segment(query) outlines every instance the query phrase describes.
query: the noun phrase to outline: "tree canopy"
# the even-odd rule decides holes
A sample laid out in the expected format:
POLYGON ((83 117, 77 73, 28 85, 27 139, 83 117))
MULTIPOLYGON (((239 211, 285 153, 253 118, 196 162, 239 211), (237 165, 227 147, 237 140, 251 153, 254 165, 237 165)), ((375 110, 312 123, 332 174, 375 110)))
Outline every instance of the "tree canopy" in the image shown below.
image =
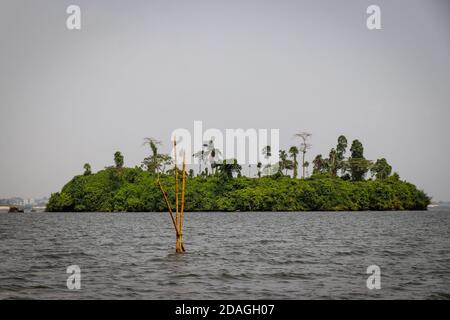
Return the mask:
MULTIPOLYGON (((189 169, 186 198, 186 211, 292 211, 315 210, 424 210, 430 202, 430 198, 412 184, 401 180, 397 173, 392 174, 392 167, 384 157, 373 162, 364 158, 364 146, 360 140, 353 140, 347 157, 347 138, 342 135, 338 137, 336 146, 331 148, 327 158, 320 154, 312 160, 313 171, 311 176, 307 176, 305 170, 310 163, 304 158, 310 145, 307 141, 312 135, 308 133, 299 133, 300 145, 279 151, 279 162, 272 164, 258 163, 256 177, 250 177, 250 167, 248 177, 243 176, 242 165, 235 159, 220 160, 221 151, 215 148, 212 140, 205 144, 200 152, 195 153, 206 165, 195 174, 193 167, 189 169), (298 165, 297 156, 302 153, 302 179, 298 179, 298 165), (366 178, 368 172, 372 175, 367 181, 366 178)), ((96 173, 92 173, 90 164, 85 163, 83 174, 76 176, 64 186, 60 192, 52 194, 47 207, 49 211, 166 211, 157 183, 159 177, 168 188, 170 197, 175 197, 170 192, 173 181, 174 169, 172 157, 167 154, 159 153, 158 147, 162 144, 154 138, 146 138, 143 143, 150 148, 150 155, 143 160, 141 167, 129 168, 124 167, 124 158, 120 150, 114 153, 114 165, 96 173)), ((269 144, 260 151, 267 160, 273 152, 269 144)))

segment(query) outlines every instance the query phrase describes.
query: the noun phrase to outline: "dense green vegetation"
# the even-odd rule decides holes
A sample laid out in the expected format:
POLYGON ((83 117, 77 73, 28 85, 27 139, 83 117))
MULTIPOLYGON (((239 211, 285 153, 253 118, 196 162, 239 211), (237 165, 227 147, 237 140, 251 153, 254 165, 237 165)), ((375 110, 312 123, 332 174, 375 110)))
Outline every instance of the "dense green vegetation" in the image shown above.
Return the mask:
MULTIPOLYGON (((253 178, 242 176, 242 168, 235 160, 221 161, 214 158, 221 153, 210 144, 207 149, 193 156, 209 159, 210 171, 204 161, 204 167, 196 177, 192 168, 188 172, 185 211, 345 211, 366 210, 425 210, 431 199, 412 184, 401 180, 384 158, 372 162, 364 158, 362 143, 355 139, 351 145, 349 158, 345 157, 347 141, 344 136, 339 137, 337 146, 331 150, 328 159, 318 154, 313 160, 313 174, 309 177, 297 179, 298 169, 297 155, 301 154, 302 178, 309 163, 304 160, 309 146, 303 134, 299 148, 292 146, 287 153, 281 149, 279 163, 263 167, 260 163, 257 174, 253 178), (370 171, 371 179, 364 179, 370 171), (288 152, 292 159, 288 159, 288 152)), ((52 194, 47 207, 47 211, 102 211, 106 212, 123 211, 166 211, 167 209, 157 183, 159 176, 170 198, 174 199, 174 183, 172 162, 170 156, 158 153, 158 141, 153 139, 145 139, 152 152, 150 156, 145 158, 141 167, 124 168, 124 159, 120 151, 114 154, 115 165, 93 174, 89 163, 84 165, 84 174, 75 177, 62 188, 61 192, 52 194)), ((270 154, 270 145, 262 150, 265 155, 270 154)))
MULTIPOLYGON (((241 177, 229 179, 223 179, 216 176, 187 178, 186 211, 293 211, 316 210, 330 211, 339 210, 405 210, 426 209, 430 199, 412 184, 398 180, 395 176, 385 179, 354 182, 323 175, 316 175, 311 178, 303 179, 294 179, 282 176, 255 178, 241 177)), ((75 176, 59 193, 52 194, 47 209, 53 211, 167 211, 166 207, 157 184, 155 176, 139 168, 123 168, 119 170, 108 168, 95 174, 75 176)), ((161 179, 170 196, 174 200, 173 187, 174 179, 170 176, 162 176, 161 179)))

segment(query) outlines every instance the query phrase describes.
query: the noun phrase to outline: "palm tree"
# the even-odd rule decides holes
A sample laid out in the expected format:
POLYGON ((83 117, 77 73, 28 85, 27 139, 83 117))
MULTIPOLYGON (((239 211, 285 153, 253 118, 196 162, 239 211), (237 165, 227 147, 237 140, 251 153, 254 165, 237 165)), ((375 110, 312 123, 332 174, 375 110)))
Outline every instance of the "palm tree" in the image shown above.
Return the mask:
POLYGON ((285 170, 285 167, 287 159, 287 154, 285 150, 280 150, 279 153, 279 170, 281 173, 284 168, 285 170))
POLYGON ((271 147, 272 146, 268 145, 262 149, 262 153, 266 159, 270 158, 271 156, 271 147))
POLYGON ((297 147, 295 146, 291 146, 289 150, 289 153, 290 155, 293 159, 293 171, 294 169, 293 176, 295 178, 297 178, 298 172, 298 165, 297 156, 299 153, 299 151, 297 147))
POLYGON ((304 166, 304 167, 307 173, 308 176, 309 174, 309 170, 306 170, 309 166, 311 164, 307 161, 305 161, 304 166))
POLYGON ((262 177, 261 176, 261 172, 262 164, 263 163, 259 162, 257 164, 258 173, 257 171, 258 178, 262 177))
POLYGON ((224 160, 216 164, 222 174, 228 178, 232 178, 234 173, 236 173, 239 177, 241 174, 242 166, 238 164, 237 159, 231 159, 227 160, 224 160))
POLYGON ((287 171, 293 169, 293 163, 291 160, 287 159, 288 156, 285 150, 280 150, 279 153, 279 159, 280 157, 279 166, 279 172, 282 172, 282 170, 285 170, 285 173, 284 173, 287 177, 287 171))
MULTIPOLYGON (((279 170, 279 163, 272 164, 269 162, 264 166, 263 171, 264 175, 272 175, 278 172, 279 170)), ((262 149, 262 153, 266 160, 267 159, 268 160, 272 155, 271 145, 268 145, 262 149)))
POLYGON ((312 134, 307 132, 301 132, 296 134, 295 133, 295 137, 299 137, 301 141, 299 150, 302 154, 302 178, 305 178, 305 167, 306 169, 305 162, 305 157, 307 150, 309 150, 311 148, 311 144, 310 144, 307 142, 309 138, 310 138, 312 134))
POLYGON ((320 154, 316 156, 313 161, 313 174, 323 173, 327 166, 327 162, 325 158, 324 160, 321 154, 320 154))
POLYGON ((210 162, 211 170, 211 174, 214 174, 214 171, 216 167, 216 163, 218 159, 219 160, 222 154, 220 150, 216 148, 215 148, 213 139, 212 139, 208 142, 207 147, 207 148, 204 155, 208 160, 210 162))
POLYGON ((158 145, 161 145, 161 142, 156 139, 150 137, 146 137, 145 139, 144 137, 144 141, 143 145, 149 145, 152 151, 152 155, 155 156, 158 154, 158 145))
POLYGON ((159 154, 157 158, 158 158, 159 166, 158 166, 161 170, 162 173, 166 173, 165 172, 166 167, 172 165, 173 163, 172 158, 170 155, 164 154, 159 154))
POLYGON ((202 150, 201 150, 197 152, 192 155, 193 157, 198 159, 199 165, 199 171, 198 175, 201 175, 202 173, 202 163, 206 161, 205 154, 205 147, 208 147, 208 145, 207 143, 203 143, 202 146, 202 150))
POLYGON ((161 145, 161 142, 153 138, 145 137, 143 145, 148 145, 153 153, 148 157, 143 160, 142 165, 146 167, 149 172, 156 173, 160 171, 160 170, 165 168, 166 165, 171 163, 171 157, 168 155, 158 154, 158 145, 161 145))
POLYGON ((91 165, 89 163, 85 163, 83 167, 85 171, 84 170, 84 175, 87 176, 87 175, 91 175, 92 171, 91 170, 91 165))
POLYGON ((199 172, 198 174, 200 175, 202 171, 202 164, 204 156, 204 150, 202 150, 197 152, 192 155, 193 157, 198 159, 199 165, 199 172))

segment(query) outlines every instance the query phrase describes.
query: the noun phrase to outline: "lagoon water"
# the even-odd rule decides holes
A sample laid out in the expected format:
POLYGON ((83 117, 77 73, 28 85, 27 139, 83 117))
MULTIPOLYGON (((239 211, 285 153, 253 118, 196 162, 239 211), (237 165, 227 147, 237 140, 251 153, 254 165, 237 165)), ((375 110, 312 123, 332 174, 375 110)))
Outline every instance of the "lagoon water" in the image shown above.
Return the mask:
POLYGON ((450 209, 431 209, 426 212, 347 212, 334 213, 318 212, 294 213, 186 213, 184 235, 186 254, 175 254, 174 232, 167 213, 64 213, 0 214, 0 299, 277 299, 450 299, 450 209), (66 268, 71 265, 78 265, 81 269, 81 290, 68 290, 66 268), (381 268, 381 290, 368 290, 366 268, 375 264, 381 268))

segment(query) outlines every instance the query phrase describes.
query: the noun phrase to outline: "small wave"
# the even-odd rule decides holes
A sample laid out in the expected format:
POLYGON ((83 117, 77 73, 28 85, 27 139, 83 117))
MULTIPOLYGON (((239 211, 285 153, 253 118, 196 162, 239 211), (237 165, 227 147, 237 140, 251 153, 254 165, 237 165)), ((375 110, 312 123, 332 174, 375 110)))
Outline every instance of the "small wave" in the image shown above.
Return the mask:
POLYGON ((271 278, 280 279, 308 279, 312 278, 304 274, 295 273, 291 272, 284 272, 280 271, 282 272, 278 272, 267 274, 263 274, 263 276, 271 278))
POLYGON ((201 275, 194 273, 188 273, 184 274, 175 274, 174 273, 173 278, 197 278, 201 277, 201 275))
POLYGON ((450 299, 450 293, 448 292, 433 292, 429 298, 432 299, 443 299, 447 300, 450 299))
POLYGON ((351 251, 339 251, 334 254, 337 256, 350 256, 355 254, 351 251))
POLYGON ((63 259, 67 257, 71 257, 72 258, 77 257, 75 258, 84 257, 89 257, 94 255, 92 255, 82 251, 78 251, 80 252, 67 252, 53 253, 49 253, 38 255, 34 258, 36 258, 40 260, 46 259, 50 259, 54 260, 63 259))

